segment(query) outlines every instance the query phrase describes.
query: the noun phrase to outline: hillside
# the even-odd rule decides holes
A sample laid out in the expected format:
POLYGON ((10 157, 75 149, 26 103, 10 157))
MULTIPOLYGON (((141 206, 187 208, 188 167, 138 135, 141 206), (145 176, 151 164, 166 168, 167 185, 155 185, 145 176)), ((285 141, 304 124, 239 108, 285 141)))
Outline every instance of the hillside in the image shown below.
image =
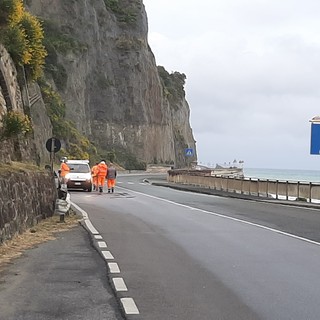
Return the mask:
MULTIPOLYGON (((81 144, 88 146, 86 151, 90 156, 96 151, 98 157, 111 155, 126 167, 149 163, 166 163, 181 167, 186 166, 185 148, 195 148, 195 142, 189 122, 190 111, 184 92, 185 75, 178 72, 168 74, 163 67, 159 72, 152 52, 147 41, 147 17, 142 0, 129 1, 125 0, 80 0, 76 1, 58 0, 29 0, 25 2, 28 10, 42 21, 45 35, 44 43, 48 53, 44 69, 46 81, 61 98, 62 103, 52 103, 65 108, 62 112, 69 133, 73 126, 87 141, 81 138, 72 140, 68 134, 56 130, 54 125, 54 134, 62 140, 64 150, 69 154, 81 144)), ((48 104, 47 97, 43 101, 48 104)), ((42 96, 44 91, 42 85, 42 96)))

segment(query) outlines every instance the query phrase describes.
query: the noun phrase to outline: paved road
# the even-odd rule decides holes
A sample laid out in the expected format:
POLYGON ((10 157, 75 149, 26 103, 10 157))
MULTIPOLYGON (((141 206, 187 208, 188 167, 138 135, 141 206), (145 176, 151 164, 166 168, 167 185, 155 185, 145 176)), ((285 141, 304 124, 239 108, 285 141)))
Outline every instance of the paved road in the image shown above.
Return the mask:
POLYGON ((120 273, 116 276, 124 280, 127 290, 116 293, 121 297, 128 296, 133 298, 140 312, 136 319, 148 320, 179 319, 188 320, 199 319, 203 320, 222 319, 289 319, 293 320, 310 319, 319 319, 320 307, 318 302, 320 294, 320 280, 317 273, 320 268, 320 253, 318 228, 320 221, 318 210, 270 204, 211 196, 179 191, 151 185, 143 182, 143 176, 119 176, 116 193, 100 195, 76 192, 72 194, 72 200, 87 212, 91 221, 107 244, 108 251, 112 254, 111 261, 119 265, 120 273))
POLYGON ((57 240, 46 242, 33 249, 26 251, 20 259, 15 259, 10 266, 1 273, 0 282, 0 320, 7 320, 123 320, 118 303, 108 281, 105 263, 91 245, 87 232, 80 226, 70 231, 60 233, 57 240))

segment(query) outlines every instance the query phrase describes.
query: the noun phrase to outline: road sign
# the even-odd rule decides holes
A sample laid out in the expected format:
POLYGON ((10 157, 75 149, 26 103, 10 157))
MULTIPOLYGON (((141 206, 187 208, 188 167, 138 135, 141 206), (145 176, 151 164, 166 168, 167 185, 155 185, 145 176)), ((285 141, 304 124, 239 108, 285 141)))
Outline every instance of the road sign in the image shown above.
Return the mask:
POLYGON ((51 138, 47 140, 46 145, 46 149, 50 152, 54 152, 54 153, 58 152, 61 148, 61 143, 59 139, 55 138, 51 138))
POLYGON ((192 148, 186 148, 185 151, 185 156, 193 156, 194 154, 194 152, 192 148))
POLYGON ((311 126, 311 141, 310 154, 313 155, 320 155, 320 123, 312 123, 311 126))

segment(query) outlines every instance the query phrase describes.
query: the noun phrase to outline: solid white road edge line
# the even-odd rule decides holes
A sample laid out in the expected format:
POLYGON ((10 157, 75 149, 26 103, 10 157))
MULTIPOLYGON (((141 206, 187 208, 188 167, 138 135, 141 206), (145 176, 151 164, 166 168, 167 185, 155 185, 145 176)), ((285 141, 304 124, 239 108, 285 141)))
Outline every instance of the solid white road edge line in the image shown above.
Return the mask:
POLYGON ((261 225, 243 220, 236 218, 213 212, 197 208, 192 207, 187 205, 180 204, 173 201, 146 194, 141 192, 135 191, 132 190, 127 188, 122 187, 118 187, 121 189, 130 190, 131 192, 139 194, 148 197, 162 201, 179 206, 190 209, 194 211, 199 211, 208 214, 231 220, 249 225, 264 229, 273 232, 283 235, 287 236, 313 244, 320 246, 320 243, 315 241, 311 240, 285 232, 275 229, 261 225))
POLYGON ((131 298, 121 298, 120 300, 122 304, 126 314, 140 314, 138 309, 133 299, 131 298))
POLYGON ((84 220, 85 223, 88 228, 93 235, 98 235, 99 233, 94 227, 88 217, 88 214, 82 209, 77 205, 75 203, 71 202, 72 205, 79 211, 80 211, 83 216, 84 220))
POLYGON ((127 287, 123 279, 124 278, 112 278, 113 283, 115 287, 116 291, 128 291, 127 287))

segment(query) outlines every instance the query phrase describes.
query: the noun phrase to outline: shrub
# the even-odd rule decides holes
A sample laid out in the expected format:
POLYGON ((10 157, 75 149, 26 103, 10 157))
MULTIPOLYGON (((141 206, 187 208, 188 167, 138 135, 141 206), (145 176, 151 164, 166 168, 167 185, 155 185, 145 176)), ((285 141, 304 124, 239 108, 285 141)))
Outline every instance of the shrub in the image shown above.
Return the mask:
POLYGON ((32 132, 32 127, 31 122, 28 116, 20 112, 16 111, 10 111, 4 115, 2 119, 1 138, 3 139, 16 137, 20 135, 26 136, 28 133, 32 132))
POLYGON ((134 6, 133 5, 129 6, 121 5, 118 0, 104 0, 107 9, 111 10, 115 15, 119 22, 122 22, 126 24, 133 24, 135 23, 137 18, 137 14, 134 6), (126 8, 124 10, 123 6, 124 7, 126 8))
POLYGON ((0 18, 1 22, 0 27, 1 27, 0 38, 12 57, 16 65, 25 65, 27 74, 29 74, 34 81, 41 76, 43 67, 47 53, 43 43, 44 33, 40 22, 36 17, 25 11, 22 0, 1 0, 0 7, 0 18))
POLYGON ((160 77, 161 83, 162 83, 164 96, 175 106, 175 104, 182 100, 185 96, 184 85, 185 85, 186 75, 182 73, 176 72, 174 72, 170 74, 166 71, 164 67, 160 66, 158 66, 158 73, 160 77))

